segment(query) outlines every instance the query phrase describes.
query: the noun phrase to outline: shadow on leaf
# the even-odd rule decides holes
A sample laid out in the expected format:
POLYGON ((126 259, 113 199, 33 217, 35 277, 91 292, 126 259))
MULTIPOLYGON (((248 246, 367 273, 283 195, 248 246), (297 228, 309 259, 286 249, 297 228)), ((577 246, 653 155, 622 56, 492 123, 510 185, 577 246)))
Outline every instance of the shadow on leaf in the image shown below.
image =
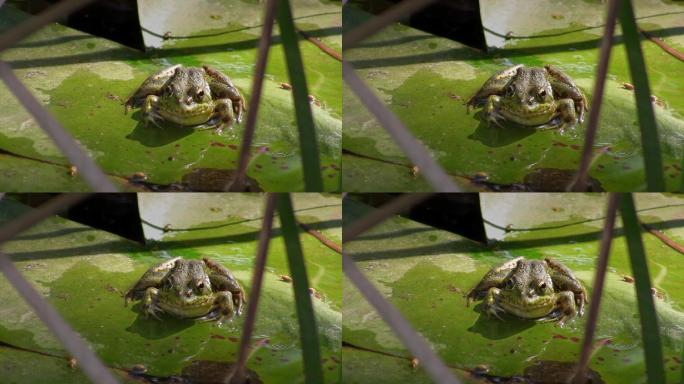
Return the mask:
POLYGON ((163 315, 160 315, 161 320, 152 317, 148 318, 144 315, 140 313, 141 309, 141 304, 139 303, 133 304, 132 311, 139 313, 135 320, 126 330, 139 335, 147 339, 162 339, 174 334, 178 333, 194 325, 196 321, 192 319, 181 319, 163 315))
POLYGON ((132 132, 127 137, 128 139, 137 141, 142 144, 148 147, 158 147, 163 146, 183 138, 191 134, 195 131, 192 127, 186 127, 165 122, 159 122, 160 126, 158 127, 151 123, 146 126, 145 122, 143 121, 141 112, 139 110, 133 113, 132 118, 138 121, 138 123, 132 132))
POLYGON ((505 122, 501 122, 505 127, 500 127, 495 125, 491 125, 485 120, 481 111, 479 111, 473 116, 480 122, 476 130, 467 138, 478 141, 489 147, 502 147, 521 140, 533 134, 539 130, 535 128, 509 124, 505 122))
POLYGON ((482 304, 480 303, 473 309, 481 314, 476 321, 468 330, 470 332, 477 333, 490 340, 498 340, 507 338, 522 332, 531 327, 537 324, 534 320, 525 320, 513 317, 506 314, 502 315, 503 321, 494 317, 489 317, 482 312, 482 304))

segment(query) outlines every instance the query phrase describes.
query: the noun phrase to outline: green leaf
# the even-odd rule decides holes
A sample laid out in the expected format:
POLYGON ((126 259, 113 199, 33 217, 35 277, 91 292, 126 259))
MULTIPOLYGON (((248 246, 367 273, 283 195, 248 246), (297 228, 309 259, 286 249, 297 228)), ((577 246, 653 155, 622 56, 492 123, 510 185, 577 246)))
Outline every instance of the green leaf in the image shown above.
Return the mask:
MULTIPOLYGON (((591 100, 605 4, 578 2, 565 12, 559 12, 561 19, 554 19, 550 11, 533 18, 501 18, 501 9, 483 3, 482 14, 485 27, 499 34, 497 46, 486 54, 456 42, 398 24, 391 25, 345 53, 345 59, 356 68, 357 73, 378 95, 424 145, 449 174, 477 182, 485 179, 495 187, 516 188, 522 185, 537 190, 560 190, 567 187, 578 167, 586 127, 582 125, 562 133, 557 130, 536 130, 510 126, 490 127, 482 121, 479 109, 467 114, 464 103, 496 71, 518 64, 533 66, 553 65, 570 76, 591 100), (513 31, 514 38, 505 40, 507 31, 513 31)), ((609 68, 596 142, 594 158, 589 174, 594 186, 608 190, 637 191, 647 189, 641 134, 633 92, 623 88, 623 83, 631 82, 628 61, 620 39, 620 28, 609 68)), ((650 41, 643 41, 643 53, 647 62, 651 91, 661 102, 654 106, 666 183, 665 190, 679 190, 684 139, 684 94, 675 90, 684 88, 684 77, 678 76, 683 64, 650 41)), ((413 165, 350 91, 344 91, 344 158, 353 157, 359 161, 349 162, 344 172, 378 174, 390 165, 409 173, 413 165)), ((640 7, 637 12, 639 26, 682 51, 684 39, 667 32, 682 26, 673 15, 684 10, 683 4, 661 3, 656 8, 640 7)), ((376 191, 385 189, 385 178, 345 177, 345 189, 355 191, 376 191)), ((399 186, 394 190, 410 191, 427 190, 425 184, 408 177, 391 181, 399 186)), ((349 6, 344 8, 345 25, 366 19, 370 16, 349 6)), ((532 5, 522 1, 513 1, 520 13, 532 5)))
POLYGON ((625 237, 631 262, 638 305, 642 331, 647 374, 649 383, 665 383, 665 376, 661 343, 659 333, 660 328, 658 323, 644 247, 641 238, 641 227, 636 214, 633 198, 631 194, 624 194, 621 198, 620 209, 624 225, 625 237))
MULTIPOLYGON (((156 13, 145 7, 141 13, 141 25, 159 35, 156 48, 144 53, 55 24, 48 25, 1 55, 12 66, 16 74, 108 175, 126 181, 146 177, 146 182, 163 189, 180 184, 194 190, 216 189, 222 178, 230 177, 236 165, 243 126, 236 125, 219 135, 210 130, 192 130, 164 123, 162 128, 143 126, 139 109, 125 115, 121 103, 152 73, 173 63, 188 66, 211 65, 229 76, 245 98, 249 98, 263 6, 255 3, 239 2, 240 6, 227 9, 227 4, 212 4, 192 10, 207 17, 183 22, 159 18, 159 12, 173 5, 157 1, 156 13), (168 40, 161 38, 168 31, 174 31, 168 40)), ((247 173, 262 189, 272 191, 295 191, 304 189, 302 161, 291 91, 282 88, 281 83, 289 83, 284 54, 280 54, 281 36, 274 36, 274 54, 270 57, 251 158, 247 173)), ((336 191, 340 184, 341 100, 340 63, 308 41, 302 41, 300 48, 304 63, 304 72, 310 85, 309 92, 320 102, 311 105, 325 191, 336 191)), ((67 161, 4 86, 0 86, 0 103, 5 107, 0 132, 0 150, 30 160, 68 167, 67 161)), ((340 36, 341 14, 340 5, 322 3, 294 14, 297 22, 313 36, 324 36, 333 41, 340 36)), ((28 16, 10 7, 0 9, 0 30, 6 30, 28 16)), ((34 190, 39 187, 25 188, 13 179, 3 178, 0 183, 7 190, 34 190)), ((45 180, 43 188, 51 190, 72 190, 63 183, 47 184, 53 177, 45 180)))
MULTIPOLYGON (((506 377, 521 375, 539 361, 578 362, 586 316, 576 319, 561 328, 552 323, 539 323, 506 317, 503 322, 480 313, 481 304, 477 302, 467 307, 464 295, 494 266, 518 256, 534 259, 553 258, 568 266, 590 292, 602 228, 606 197, 602 194, 493 194, 481 194, 481 205, 490 245, 482 245, 457 235, 400 217, 391 218, 345 246, 345 252, 352 256, 361 270, 427 341, 444 362, 457 372, 485 365, 491 375, 506 377)), ((606 382, 641 383, 645 380, 645 356, 634 286, 624 277, 632 274, 621 224, 617 224, 596 332, 597 346, 588 366, 606 382)), ((386 376, 397 382, 426 381, 419 364, 416 370, 410 368, 411 355, 349 282, 344 281, 343 329, 344 361, 353 363, 342 372, 360 382, 390 383, 386 376), (362 370, 360 361, 370 368, 362 370)), ((664 246, 661 240, 650 235, 644 237, 644 247, 650 256, 647 261, 658 296, 656 307, 668 373, 667 383, 678 383, 683 333, 680 325, 684 323, 684 292, 680 289, 684 273, 684 260, 680 253, 664 246)), ((684 203, 680 196, 648 194, 636 196, 641 215, 667 229, 667 235, 679 242, 684 239, 676 208, 684 203)), ((344 223, 350 223, 373 209, 350 199, 344 199, 344 223)))
MULTIPOLYGON (((118 372, 128 371, 138 364, 144 365, 148 374, 157 377, 178 376, 198 361, 232 362, 236 357, 243 316, 223 325, 164 317, 162 321, 144 318, 137 302, 125 308, 121 294, 134 284, 150 266, 176 256, 192 259, 208 257, 230 269, 245 289, 249 292, 262 206, 262 194, 188 194, 183 198, 177 194, 139 194, 139 206, 148 244, 143 246, 107 233, 56 217, 48 219, 3 246, 3 251, 11 257, 17 267, 89 344, 106 365, 118 372)), ((263 382, 284 383, 302 382, 303 378, 302 353, 292 286, 279 278, 289 273, 284 246, 278 239, 283 231, 276 226, 267 266, 255 330, 254 349, 246 367, 258 374, 263 382)), ((311 285, 320 293, 312 302, 318 328, 307 330, 318 335, 325 383, 337 382, 340 370, 341 274, 339 256, 308 234, 303 234, 301 240, 306 266, 312 275, 311 285)), ((61 364, 66 365, 64 350, 4 279, 0 279, 0 302, 4 303, 0 321, 0 342, 24 349, 33 355, 46 354, 61 356, 61 364)), ((333 198, 311 194, 300 204, 308 220, 320 226, 328 225, 333 198)), ((0 204, 0 226, 29 209, 5 199, 0 204)), ((35 382, 35 377, 25 372, 23 382, 35 382)), ((341 217, 340 202, 337 198, 337 226, 341 217)))

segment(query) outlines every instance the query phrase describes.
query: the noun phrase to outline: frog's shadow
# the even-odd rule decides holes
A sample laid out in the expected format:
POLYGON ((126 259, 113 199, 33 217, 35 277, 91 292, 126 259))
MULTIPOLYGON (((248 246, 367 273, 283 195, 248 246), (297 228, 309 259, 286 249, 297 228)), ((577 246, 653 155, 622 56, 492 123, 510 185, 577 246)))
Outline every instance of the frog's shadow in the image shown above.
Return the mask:
POLYGON ((188 127, 161 121, 158 126, 151 123, 146 125, 140 110, 136 110, 131 117, 139 122, 134 129, 126 138, 137 141, 143 145, 150 147, 160 147, 181 139, 191 134, 196 130, 191 127, 188 127))
POLYGON ((147 317, 141 313, 141 303, 137 303, 132 306, 132 310, 138 314, 138 315, 134 321, 126 330, 147 339, 162 339, 182 331, 194 325, 196 321, 192 319, 181 319, 161 314, 159 319, 152 317, 147 317))
POLYGON ((512 124, 508 122, 502 122, 503 127, 496 126, 495 124, 490 125, 486 120, 481 110, 474 114, 473 118, 479 121, 479 124, 473 133, 468 136, 469 139, 479 141, 484 145, 490 147, 502 147, 521 140, 533 134, 539 130, 535 127, 530 127, 512 124))
POLYGON ((477 333, 490 340, 497 340, 507 338, 522 332, 538 324, 536 321, 520 319, 506 314, 501 315, 503 320, 494 317, 490 317, 483 312, 482 303, 478 303, 474 308, 474 310, 480 313, 480 314, 476 321, 467 331, 477 333))

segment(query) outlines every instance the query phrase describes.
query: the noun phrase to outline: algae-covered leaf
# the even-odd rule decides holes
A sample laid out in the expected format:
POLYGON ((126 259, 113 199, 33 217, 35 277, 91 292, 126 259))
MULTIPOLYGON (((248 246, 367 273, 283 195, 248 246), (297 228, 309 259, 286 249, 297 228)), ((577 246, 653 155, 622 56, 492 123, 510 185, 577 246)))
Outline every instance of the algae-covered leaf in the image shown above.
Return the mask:
MULTIPOLYGON (((219 134, 210 129, 194 129, 168 124, 144 126, 139 109, 125 115, 122 103, 149 75, 174 63, 189 66, 209 65, 228 75, 247 100, 251 92, 252 76, 260 30, 263 4, 227 0, 218 2, 197 1, 181 5, 164 2, 140 2, 141 23, 147 37, 156 34, 159 40, 145 53, 55 24, 47 26, 3 53, 2 58, 11 65, 17 75, 108 175, 156 189, 218 190, 223 188, 235 169, 244 125, 235 125, 219 134)), ((294 191, 304 189, 291 91, 281 84, 288 82, 284 56, 276 27, 267 70, 256 133, 247 174, 264 191, 294 191)), ((325 190, 334 191, 339 189, 341 125, 341 63, 309 41, 302 39, 300 43, 310 90, 325 190)), ((7 88, 0 86, 0 102, 5 108, 0 119, 0 149, 18 157, 69 167, 68 162, 26 111, 17 102, 7 88)), ((315 12, 307 11, 295 17, 311 35, 335 38, 340 35, 341 10, 339 5, 318 2, 303 1, 292 4, 294 8, 316 4, 315 12)), ((6 30, 29 16, 8 6, 0 9, 0 30, 6 30)), ((76 189, 72 186, 56 183, 43 185, 43 189, 57 191, 76 189)), ((0 183, 4 190, 20 190, 12 178, 1 178, 0 183)))
MULTIPOLYGON (((147 245, 137 244, 117 236, 56 217, 50 218, 4 245, 3 252, 7 253, 24 275, 90 345, 107 366, 118 372, 146 369, 145 374, 158 381, 170 376, 189 375, 193 372, 220 369, 207 362, 231 363, 235 360, 244 317, 236 318, 222 325, 163 316, 161 321, 141 315, 139 301, 125 307, 122 294, 135 283, 150 266, 173 257, 193 259, 208 257, 230 269, 248 293, 252 277, 251 271, 261 219, 262 199, 257 195, 198 195, 160 195, 144 194, 139 197, 140 212, 146 227, 147 245), (157 226, 162 228, 161 235, 154 231, 157 226), (151 204, 155 198, 165 203, 151 204)), ((280 231, 276 227, 272 241, 253 340, 254 347, 247 365, 264 383, 303 383, 301 351, 297 321, 291 284, 280 278, 288 273, 280 231)), ((338 254, 330 250, 314 237, 303 232, 301 238, 311 285, 317 290, 313 299, 326 382, 338 382, 340 368, 339 363, 341 328, 341 267, 338 254)), ((0 280, 0 300, 3 304, 0 319, 0 343, 36 354, 45 354, 66 360, 66 353, 4 278, 0 280)), ((29 209, 16 203, 4 200, 0 204, 0 221, 4 223, 29 209)), ((317 211, 316 204, 302 203, 311 218, 317 211)), ((309 200, 331 205, 331 198, 309 196, 309 200)), ((28 373, 20 382, 33 382, 36 378, 28 373)), ((338 198, 338 221, 341 212, 338 198)), ((295 197, 295 210, 300 205, 295 197)))
MULTIPOLYGON (((519 256, 531 259, 553 258, 568 266, 591 293, 602 225, 605 195, 555 194, 481 194, 482 215, 488 223, 489 245, 479 244, 452 233, 440 230, 399 217, 389 219, 345 246, 362 271, 428 342, 454 373, 488 370, 488 374, 498 377, 532 375, 540 364, 555 366, 553 362, 578 362, 586 317, 582 317, 560 327, 553 323, 542 323, 505 316, 503 321, 484 315, 479 301, 466 307, 465 294, 495 265, 519 256)), ((629 279, 631 270, 620 223, 618 223, 596 333, 596 349, 590 360, 590 368, 606 382, 641 383, 645 379, 644 352, 633 283, 629 279)), ((393 374, 402 376, 400 381, 423 380, 424 375, 420 368, 408 369, 412 357, 359 292, 344 280, 343 336, 345 361, 355 362, 349 375, 359 382, 374 380, 378 371, 358 369, 358 359, 366 359, 369 366, 382 367, 398 366, 393 374)), ((657 293, 656 304, 668 375, 667 383, 678 383, 681 366, 679 359, 684 338, 684 297, 680 278, 684 267, 683 255, 665 246, 656 236, 644 235, 644 241, 653 283, 657 293)), ((352 221, 372 209, 357 202, 345 199, 345 220, 352 221)), ((669 204, 684 202, 680 197, 658 196, 663 213, 669 204)), ((651 195, 637 196, 637 205, 644 204, 651 195)))
MULTIPOLYGON (((482 18, 491 48, 489 53, 483 53, 459 43, 398 24, 391 25, 345 53, 345 58, 355 67, 357 72, 430 152, 448 173, 496 188, 524 188, 542 191, 566 190, 578 166, 583 146, 586 123, 569 130, 539 130, 506 124, 502 127, 490 126, 483 120, 481 108, 468 113, 464 104, 493 73, 513 65, 539 66, 552 65, 573 78, 590 102, 601 36, 604 4, 597 2, 574 2, 550 7, 548 1, 485 1, 482 5, 482 18)), ((631 83, 624 47, 618 37, 612 53, 590 173, 593 190, 636 191, 645 189, 642 152, 633 91, 625 83, 631 83)), ((684 129, 684 99, 678 90, 684 87, 684 63, 669 54, 650 40, 642 40, 654 102, 668 191, 679 189, 684 129)), ((344 92, 345 105, 343 145, 346 155, 375 161, 364 168, 383 168, 388 163, 410 169, 412 164, 378 123, 354 98, 351 92, 344 92)), ((682 28, 682 4, 645 1, 658 4, 653 10, 645 5, 637 7, 638 25, 658 36, 667 36, 666 42, 681 51, 681 39, 672 32, 682 28)), ((383 190, 384 184, 344 175, 345 189, 360 191, 383 190)), ((425 183, 405 178, 397 190, 426 190, 425 183)), ((362 20, 371 16, 347 6, 344 19, 362 20)), ((350 162, 344 173, 357 174, 358 162, 350 162)), ((622 35, 618 25, 616 35, 622 35)))

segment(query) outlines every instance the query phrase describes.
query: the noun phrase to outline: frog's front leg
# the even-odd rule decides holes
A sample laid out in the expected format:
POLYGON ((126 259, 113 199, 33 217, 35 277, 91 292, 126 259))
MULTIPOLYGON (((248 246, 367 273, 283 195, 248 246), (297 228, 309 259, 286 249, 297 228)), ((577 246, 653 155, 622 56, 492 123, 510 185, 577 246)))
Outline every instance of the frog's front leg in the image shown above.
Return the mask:
POLYGON ((150 122, 159 127, 161 127, 156 120, 161 118, 157 111, 157 108, 159 100, 158 96, 152 95, 148 95, 146 98, 142 108, 142 113, 144 122, 146 127, 150 122))
POLYGON ((562 291, 557 294, 556 306, 553 312, 544 318, 538 319, 541 321, 552 321, 558 318, 558 326, 564 326, 565 322, 575 317, 578 313, 575 303, 575 296, 572 291, 562 291))
POLYGON ((151 315, 159 320, 158 313, 162 311, 157 304, 159 293, 158 289, 153 287, 149 287, 145 292, 142 301, 142 310, 144 314, 148 317, 151 315))
POLYGON ((214 102, 215 107, 214 112, 216 123, 215 122, 216 133, 221 133, 223 126, 230 127, 235 118, 232 101, 229 99, 225 98, 223 99, 219 99, 214 102))
POLYGON ((483 302, 483 312, 490 316, 494 316, 501 320, 503 320, 499 314, 504 313, 504 310, 498 305, 498 299, 500 295, 500 289, 492 287, 488 291, 484 301, 483 302))
POLYGON ((556 101, 555 113, 553 115, 550 121, 537 127, 537 129, 558 129, 562 132, 567 128, 571 129, 575 127, 578 122, 577 114, 576 113, 574 100, 569 98, 564 98, 556 101))
POLYGON ((504 117, 499 113, 500 108, 500 104, 501 98, 496 95, 490 95, 487 100, 484 110, 485 117, 491 127, 492 123, 502 128, 503 127, 498 120, 504 117))
POLYGON ((211 321, 218 320, 219 324, 226 320, 230 320, 233 316, 235 312, 233 302, 233 295, 228 291, 221 291, 214 294, 214 302, 212 308, 208 314, 200 318, 199 320, 204 321, 211 321))

